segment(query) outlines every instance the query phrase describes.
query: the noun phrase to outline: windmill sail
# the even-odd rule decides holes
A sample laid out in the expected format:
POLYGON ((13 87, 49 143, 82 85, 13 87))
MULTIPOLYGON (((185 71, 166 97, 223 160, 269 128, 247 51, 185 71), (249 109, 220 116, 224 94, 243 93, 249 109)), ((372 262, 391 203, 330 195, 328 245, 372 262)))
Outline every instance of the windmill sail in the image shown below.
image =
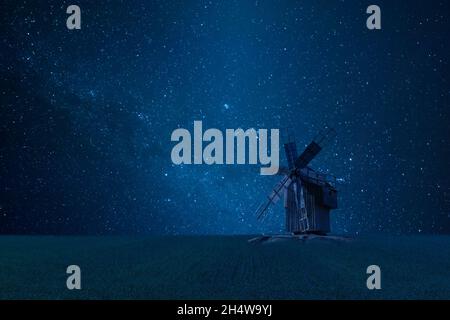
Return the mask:
POLYGON ((320 132, 306 148, 303 152, 295 161, 295 167, 298 169, 302 169, 306 167, 316 156, 320 152, 324 146, 326 144, 334 138, 336 134, 333 128, 328 128, 321 132, 320 132))
POLYGON ((273 189, 272 193, 268 196, 268 198, 264 203, 260 205, 256 212, 257 218, 260 219, 264 217, 267 210, 270 206, 271 205, 276 203, 280 199, 284 192, 284 189, 288 188, 291 185, 292 181, 289 176, 285 176, 273 189))

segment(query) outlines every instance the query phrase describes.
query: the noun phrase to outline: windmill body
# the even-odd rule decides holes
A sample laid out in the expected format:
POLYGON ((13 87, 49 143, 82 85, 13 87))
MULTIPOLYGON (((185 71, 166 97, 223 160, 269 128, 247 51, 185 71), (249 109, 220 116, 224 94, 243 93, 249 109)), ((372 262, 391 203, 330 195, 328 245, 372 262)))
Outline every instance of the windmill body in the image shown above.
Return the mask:
POLYGON ((280 168, 279 173, 284 175, 283 179, 277 184, 269 196, 267 201, 260 206, 257 211, 258 220, 264 218, 272 204, 276 203, 280 198, 284 197, 285 216, 286 220, 285 223, 287 232, 293 234, 311 233, 316 234, 326 234, 331 231, 330 224, 330 210, 337 208, 337 191, 335 187, 336 182, 336 178, 332 175, 321 173, 307 166, 322 149, 335 135, 334 129, 325 129, 309 144, 300 156, 298 156, 295 142, 289 141, 284 144, 285 151, 288 164, 288 168, 280 168))

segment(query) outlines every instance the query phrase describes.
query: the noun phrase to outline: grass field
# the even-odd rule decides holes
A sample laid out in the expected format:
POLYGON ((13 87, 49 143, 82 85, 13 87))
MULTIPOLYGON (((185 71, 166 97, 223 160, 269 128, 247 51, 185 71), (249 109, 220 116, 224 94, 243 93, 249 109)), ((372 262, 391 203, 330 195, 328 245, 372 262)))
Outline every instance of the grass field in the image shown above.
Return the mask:
POLYGON ((362 237, 349 242, 314 240, 304 242, 292 240, 261 244, 248 243, 249 236, 106 237, 0 236, 0 299, 382 299, 450 299, 450 236, 434 236, 362 237), (370 291, 366 287, 366 267, 372 264, 380 265, 382 274, 382 289, 370 291), (66 267, 72 264, 81 266, 82 290, 66 290, 66 267))

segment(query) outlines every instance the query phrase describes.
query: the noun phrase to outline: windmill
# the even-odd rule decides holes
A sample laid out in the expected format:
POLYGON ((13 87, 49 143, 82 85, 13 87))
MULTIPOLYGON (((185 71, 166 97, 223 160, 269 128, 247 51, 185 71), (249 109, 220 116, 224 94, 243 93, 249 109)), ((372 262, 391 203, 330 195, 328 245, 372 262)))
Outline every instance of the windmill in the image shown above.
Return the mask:
POLYGON ((283 197, 286 217, 286 232, 293 234, 304 234, 306 233, 324 235, 330 232, 330 209, 337 209, 337 191, 335 187, 337 180, 334 176, 316 171, 309 167, 309 164, 317 155, 336 135, 335 130, 331 128, 324 128, 313 140, 306 148, 300 156, 297 156, 297 150, 295 142, 289 137, 284 147, 288 164, 288 168, 280 168, 278 174, 284 175, 281 181, 274 187, 272 192, 264 203, 260 205, 256 212, 257 218, 262 220, 267 214, 270 207, 283 197))

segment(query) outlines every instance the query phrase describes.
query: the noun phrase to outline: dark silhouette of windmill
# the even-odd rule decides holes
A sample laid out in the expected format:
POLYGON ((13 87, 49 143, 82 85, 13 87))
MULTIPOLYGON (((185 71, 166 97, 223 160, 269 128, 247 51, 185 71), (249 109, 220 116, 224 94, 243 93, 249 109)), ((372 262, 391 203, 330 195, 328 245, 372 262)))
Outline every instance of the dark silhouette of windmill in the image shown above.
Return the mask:
POLYGON ((280 168, 278 174, 284 175, 283 179, 277 184, 268 198, 256 211, 257 218, 261 219, 266 216, 271 205, 276 203, 283 196, 286 216, 286 231, 293 234, 302 234, 307 233, 324 235, 330 232, 330 209, 337 209, 337 191, 335 187, 337 180, 334 176, 316 171, 309 167, 308 165, 317 155, 336 135, 334 129, 330 128, 324 128, 313 140, 306 148, 300 156, 297 156, 297 151, 295 143, 290 136, 284 146, 289 168, 280 168))

